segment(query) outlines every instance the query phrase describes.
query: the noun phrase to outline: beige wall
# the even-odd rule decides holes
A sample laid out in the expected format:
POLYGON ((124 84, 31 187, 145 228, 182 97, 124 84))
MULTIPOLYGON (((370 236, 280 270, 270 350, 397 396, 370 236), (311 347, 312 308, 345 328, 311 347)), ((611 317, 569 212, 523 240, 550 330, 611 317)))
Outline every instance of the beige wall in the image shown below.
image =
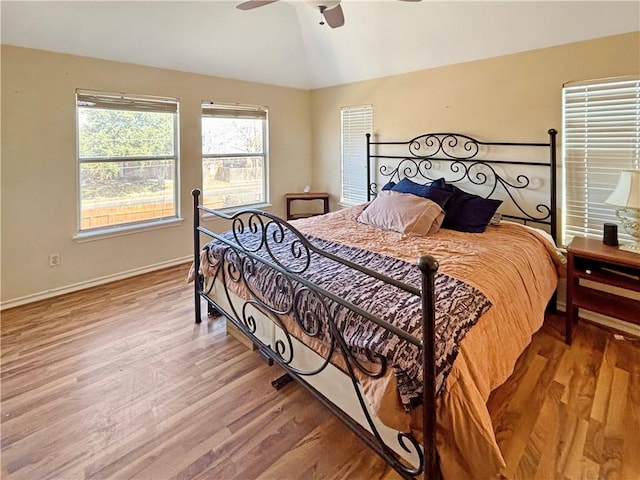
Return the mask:
POLYGON ((340 196, 340 108, 345 106, 373 104, 374 130, 380 140, 403 140, 431 131, 466 133, 481 140, 502 141, 548 141, 547 131, 550 127, 561 131, 561 89, 564 82, 640 73, 640 32, 627 34, 432 69, 312 91, 312 103, 314 138, 313 182, 316 187, 331 193, 334 200, 340 196))
POLYGON ((416 72, 309 92, 27 49, 2 45, 2 305, 75 286, 180 259, 190 254, 190 190, 201 183, 200 158, 200 103, 201 99, 267 105, 270 110, 270 196, 275 214, 284 215, 283 193, 298 190, 310 182, 314 190, 331 192, 334 209, 340 193, 340 106, 372 104, 374 108, 374 132, 382 139, 402 139, 428 131, 457 131, 488 140, 546 141, 548 128, 561 129, 561 87, 564 82, 640 73, 640 32, 634 33, 416 72), (181 112, 181 194, 183 226, 78 244, 71 239, 76 232, 77 205, 74 89, 81 88, 179 97, 181 112), (47 267, 49 253, 62 253, 62 265, 54 268, 47 267))
MULTIPOLYGON (((300 190, 311 181, 311 146, 310 93, 304 90, 277 87, 15 47, 4 45, 2 49, 1 159, 2 163, 2 278, 1 301, 4 306, 18 299, 29 299, 52 290, 56 293, 67 288, 181 259, 191 253, 191 188, 201 185, 201 161, 200 102, 206 100, 265 105, 269 107, 270 123, 270 197, 274 213, 284 215, 284 192, 300 190), (75 104, 75 88, 176 97, 180 98, 180 197, 184 222, 181 226, 82 243, 75 242, 77 210, 75 104), (47 265, 49 253, 61 253, 62 265, 52 268, 47 265)), ((220 230, 213 222, 206 226, 220 230)))

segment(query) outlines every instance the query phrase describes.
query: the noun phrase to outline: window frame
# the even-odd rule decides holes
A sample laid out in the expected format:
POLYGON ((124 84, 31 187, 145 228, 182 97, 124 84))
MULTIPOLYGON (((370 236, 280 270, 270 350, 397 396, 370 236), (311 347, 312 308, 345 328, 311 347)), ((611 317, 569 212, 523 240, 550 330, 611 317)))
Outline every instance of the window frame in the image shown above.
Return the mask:
POLYGON ((80 241, 118 236, 145 230, 163 228, 181 224, 183 220, 181 216, 180 191, 179 104, 179 98, 99 91, 83 89, 76 89, 75 101, 76 109, 76 139, 77 231, 74 239, 80 241), (173 199, 174 211, 172 215, 157 217, 149 219, 106 225, 82 229, 82 198, 81 169, 83 164, 98 163, 121 163, 147 161, 150 160, 173 160, 173 199), (141 111, 173 113, 173 155, 130 156, 116 157, 90 157, 82 158, 80 150, 80 108, 92 108, 87 105, 81 105, 82 102, 91 102, 95 105, 100 105, 99 109, 110 109, 118 111, 141 111))
POLYGON ((202 100, 201 105, 201 135, 204 140, 203 127, 203 121, 205 117, 258 119, 262 120, 262 152, 240 153, 204 153, 204 141, 201 142, 201 162, 202 182, 202 204, 206 206, 205 202, 206 192, 204 182, 204 160, 218 158, 222 159, 233 158, 261 157, 263 166, 262 183, 262 200, 254 202, 225 206, 215 210, 226 212, 231 212, 247 208, 256 208, 269 207, 269 110, 267 106, 217 102, 202 100))
POLYGON ((366 202, 369 188, 367 184, 367 147, 365 134, 373 132, 373 105, 350 106, 342 107, 340 112, 341 132, 340 136, 341 140, 340 193, 340 205, 351 206, 366 202))
MULTIPOLYGON (((563 181, 561 242, 566 246, 575 235, 591 238, 602 238, 603 223, 608 222, 621 224, 616 215, 616 207, 606 204, 605 200, 617 185, 620 170, 640 167, 640 76, 630 76, 566 83, 562 90, 562 169, 563 181)), ((620 228, 618 234, 621 241, 632 241, 632 237, 620 228)))

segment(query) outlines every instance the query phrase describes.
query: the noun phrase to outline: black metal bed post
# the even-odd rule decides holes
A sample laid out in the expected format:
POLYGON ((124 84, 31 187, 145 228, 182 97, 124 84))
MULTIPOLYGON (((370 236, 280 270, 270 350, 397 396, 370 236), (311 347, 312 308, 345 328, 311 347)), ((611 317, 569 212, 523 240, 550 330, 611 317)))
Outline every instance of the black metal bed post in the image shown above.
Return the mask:
POLYGON ((197 188, 192 190, 193 200, 193 230, 194 236, 193 240, 194 252, 194 291, 195 313, 195 323, 201 323, 200 280, 200 276, 199 272, 200 268, 200 245, 199 218, 200 220, 199 211, 199 198, 201 191, 197 188))
POLYGON ((421 293, 423 333, 422 337, 423 349, 422 359, 423 365, 423 439, 425 462, 424 479, 434 480, 440 478, 440 473, 436 449, 436 380, 435 357, 435 275, 439 267, 437 260, 431 256, 425 255, 418 258, 418 265, 422 273, 422 289, 421 293))
POLYGON ((367 154, 367 201, 371 200, 371 164, 370 166, 371 158, 371 151, 370 153, 371 144, 370 139, 372 134, 368 133, 366 134, 367 148, 366 150, 367 154))
MULTIPOLYGON (((557 130, 552 128, 548 130, 549 137, 550 157, 550 223, 550 233, 557 246, 559 244, 557 233, 557 161, 556 142, 557 130)), ((551 298, 547 307, 549 312, 557 312, 558 295, 557 288, 551 298)))
POLYGON ((553 129, 549 129, 548 132, 550 139, 550 162, 551 166, 550 179, 550 186, 551 196, 550 200, 551 216, 550 220, 551 222, 550 233, 556 242, 558 241, 557 236, 557 190, 556 192, 557 184, 557 161, 556 142, 557 130, 553 129))

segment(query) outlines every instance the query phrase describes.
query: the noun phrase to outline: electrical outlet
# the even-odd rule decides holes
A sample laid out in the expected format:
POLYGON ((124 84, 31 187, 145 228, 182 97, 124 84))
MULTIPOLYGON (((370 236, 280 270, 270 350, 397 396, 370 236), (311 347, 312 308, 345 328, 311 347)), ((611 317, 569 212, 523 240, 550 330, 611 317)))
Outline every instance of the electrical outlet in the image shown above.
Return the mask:
POLYGON ((52 267, 59 266, 61 263, 61 254, 59 253, 54 253, 49 255, 49 266, 52 267))

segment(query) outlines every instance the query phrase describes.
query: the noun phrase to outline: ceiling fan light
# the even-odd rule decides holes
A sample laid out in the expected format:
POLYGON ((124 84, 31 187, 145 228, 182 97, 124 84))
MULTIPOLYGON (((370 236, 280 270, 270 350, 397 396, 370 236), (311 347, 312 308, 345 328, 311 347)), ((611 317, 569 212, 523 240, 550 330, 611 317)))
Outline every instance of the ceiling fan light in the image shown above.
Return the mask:
POLYGON ((331 9, 335 7, 340 4, 340 0, 310 0, 306 2, 306 3, 314 8, 319 9, 323 7, 327 10, 331 9))
POLYGON ((331 7, 327 7, 321 11, 328 25, 332 28, 336 28, 340 27, 344 25, 344 15, 341 7, 339 1, 335 6, 331 7))

